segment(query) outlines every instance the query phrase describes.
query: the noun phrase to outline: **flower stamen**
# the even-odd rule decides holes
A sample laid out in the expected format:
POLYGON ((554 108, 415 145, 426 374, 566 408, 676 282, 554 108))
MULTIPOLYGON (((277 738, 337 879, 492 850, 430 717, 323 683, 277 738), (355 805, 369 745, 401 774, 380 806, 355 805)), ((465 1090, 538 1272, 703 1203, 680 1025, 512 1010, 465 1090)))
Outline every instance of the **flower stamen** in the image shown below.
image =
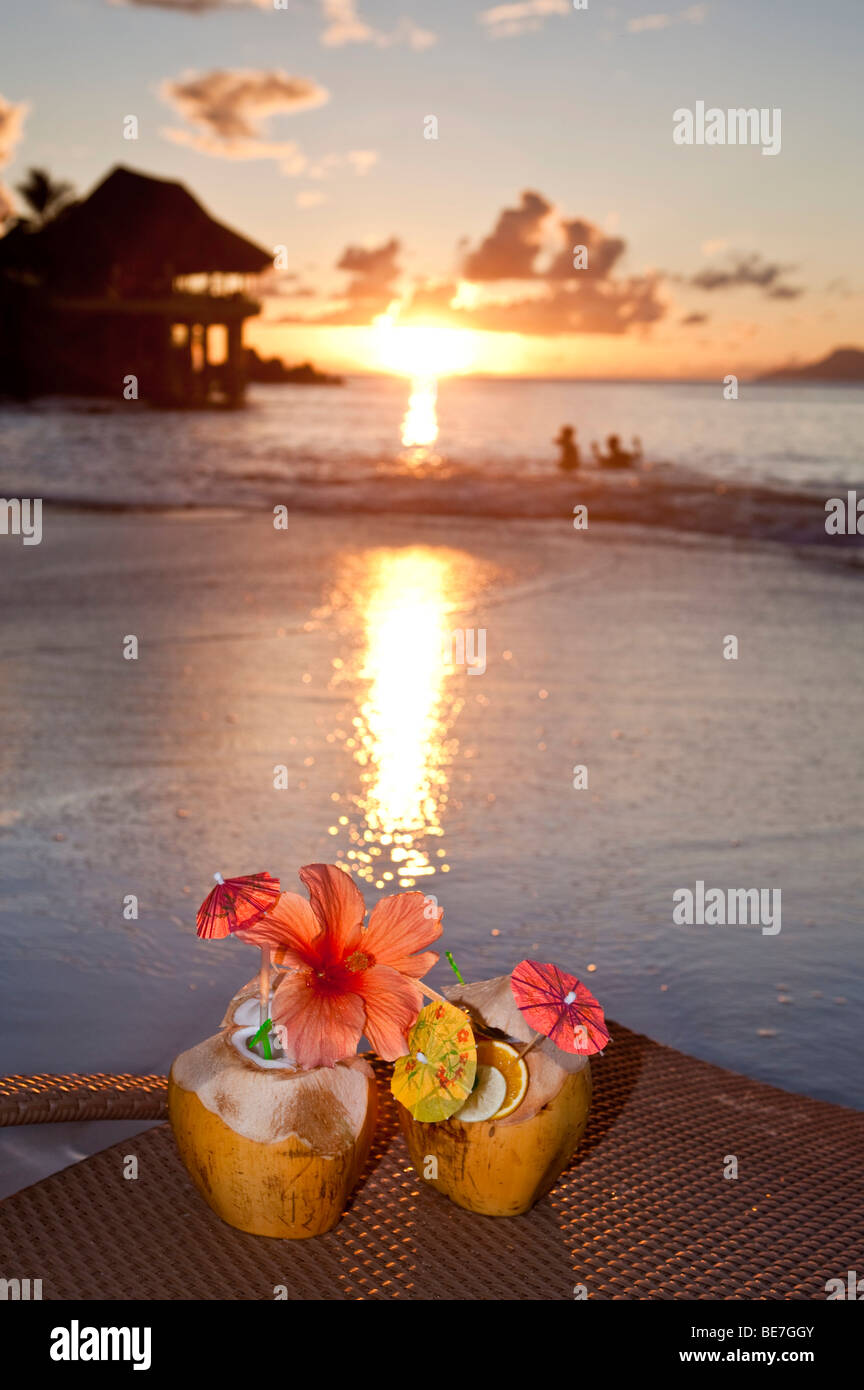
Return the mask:
POLYGON ((374 963, 375 957, 360 950, 356 950, 344 960, 345 969, 353 973, 359 973, 371 967, 374 963))

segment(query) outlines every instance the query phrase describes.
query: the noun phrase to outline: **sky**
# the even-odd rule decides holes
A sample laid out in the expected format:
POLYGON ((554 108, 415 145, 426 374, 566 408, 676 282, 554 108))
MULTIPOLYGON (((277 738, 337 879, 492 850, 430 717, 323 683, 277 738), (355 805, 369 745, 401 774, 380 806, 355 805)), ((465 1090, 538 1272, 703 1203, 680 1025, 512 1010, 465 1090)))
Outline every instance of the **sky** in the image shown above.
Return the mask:
POLYGON ((395 360, 404 325, 413 325, 418 348, 461 370, 528 375, 722 378, 818 358, 838 345, 864 345, 859 237, 864 202, 857 117, 864 11, 861 0, 619 0, 577 8, 568 0, 211 0, 4 0, 0 21, 0 180, 8 199, 30 166, 44 166, 86 194, 115 163, 184 182, 210 212, 275 254, 260 318, 247 323, 246 339, 263 352, 343 370, 379 369, 395 360), (672 137, 699 101, 707 108, 764 110, 768 124, 756 144, 683 144, 672 137), (778 128, 781 137, 775 155, 761 152, 778 128))

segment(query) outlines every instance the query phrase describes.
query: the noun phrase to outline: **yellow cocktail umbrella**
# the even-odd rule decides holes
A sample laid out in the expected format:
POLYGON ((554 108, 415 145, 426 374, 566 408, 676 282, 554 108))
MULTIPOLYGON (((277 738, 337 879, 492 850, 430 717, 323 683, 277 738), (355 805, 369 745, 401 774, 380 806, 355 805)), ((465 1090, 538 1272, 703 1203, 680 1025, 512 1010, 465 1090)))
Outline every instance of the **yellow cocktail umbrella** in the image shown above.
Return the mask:
POLYGON ((475 1080, 477 1060, 476 1044, 467 1013, 444 1001, 433 1001, 421 1010, 408 1038, 410 1053, 395 1063, 391 1085, 392 1095, 420 1122, 435 1122, 447 1119, 461 1107, 470 1094, 475 1080))

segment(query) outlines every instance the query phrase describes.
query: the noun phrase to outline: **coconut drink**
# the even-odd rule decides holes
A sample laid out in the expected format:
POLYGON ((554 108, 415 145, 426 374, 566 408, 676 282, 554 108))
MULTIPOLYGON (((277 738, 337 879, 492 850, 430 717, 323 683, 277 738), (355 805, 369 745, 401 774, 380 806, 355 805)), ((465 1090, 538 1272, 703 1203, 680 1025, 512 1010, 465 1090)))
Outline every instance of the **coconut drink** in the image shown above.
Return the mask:
MULTIPOLYGON (((364 928, 365 903, 347 872, 336 866, 310 865, 299 873, 310 897, 278 892, 275 902, 248 912, 238 926, 229 907, 222 915, 226 929, 209 935, 232 935, 262 950, 261 972, 231 1000, 220 1032, 182 1053, 173 1063, 169 1080, 169 1117, 182 1160, 203 1198, 226 1223, 253 1234, 300 1239, 323 1233, 336 1225, 368 1159, 377 1113, 375 1078, 369 1063, 356 1052, 363 1035, 383 1058, 393 1061, 407 1051, 407 1034, 423 1005, 417 979, 437 961, 437 953, 420 950, 441 934, 441 913, 418 891, 379 900, 364 928)), ((223 908, 226 887, 249 881, 218 878, 223 908)))
MULTIPOLYGON (((456 1086, 436 1062, 430 1070, 428 1052, 418 1047, 396 1065, 392 1090, 399 1101, 399 1121, 415 1170, 456 1204, 468 1210, 491 1216, 514 1216, 526 1212, 551 1189, 575 1153, 587 1125, 592 1089, 589 1055, 609 1040, 598 1003, 578 981, 552 968, 525 961, 511 975, 446 990, 448 1003, 464 1011, 475 1049, 475 1069, 471 1086, 456 1086), (543 992, 542 1005, 553 1012, 554 1037, 532 1030, 517 996, 529 1010, 534 998, 520 993, 520 985, 543 992), (429 1098, 418 1099, 416 1078, 420 1072, 445 1095, 436 1103, 447 1115, 436 1114, 429 1098), (546 981, 537 971, 554 971, 551 1001, 546 995, 546 981), (406 1089, 406 1078, 414 1079, 414 1090, 406 1089)), ((551 1023, 537 1008, 536 1026, 551 1023)))
POLYGON ((377 1117, 377 1096, 373 1068, 361 1057, 349 1057, 333 1066, 303 1070, 275 1044, 268 1060, 249 1047, 258 1030, 258 994, 241 994, 231 1002, 222 1031, 176 1057, 169 1076, 168 1111, 180 1155, 201 1196, 224 1222, 252 1234, 297 1239, 318 1235, 332 1228, 338 1221, 367 1161, 377 1117))

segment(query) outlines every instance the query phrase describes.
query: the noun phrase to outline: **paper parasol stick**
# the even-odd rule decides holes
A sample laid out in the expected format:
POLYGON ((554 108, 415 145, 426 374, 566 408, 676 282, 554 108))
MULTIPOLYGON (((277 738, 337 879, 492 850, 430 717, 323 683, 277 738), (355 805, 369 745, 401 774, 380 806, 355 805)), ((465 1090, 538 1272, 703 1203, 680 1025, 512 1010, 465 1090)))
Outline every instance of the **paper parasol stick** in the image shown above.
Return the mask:
POLYGON ((422 993, 428 998, 446 1004, 450 1002, 442 995, 426 984, 421 980, 417 979, 415 982, 422 993))
POLYGON ((260 1009, 259 1022, 261 1029, 270 1017, 270 981, 271 949, 269 945, 261 945, 261 960, 259 976, 259 991, 260 1009))

